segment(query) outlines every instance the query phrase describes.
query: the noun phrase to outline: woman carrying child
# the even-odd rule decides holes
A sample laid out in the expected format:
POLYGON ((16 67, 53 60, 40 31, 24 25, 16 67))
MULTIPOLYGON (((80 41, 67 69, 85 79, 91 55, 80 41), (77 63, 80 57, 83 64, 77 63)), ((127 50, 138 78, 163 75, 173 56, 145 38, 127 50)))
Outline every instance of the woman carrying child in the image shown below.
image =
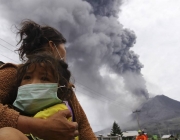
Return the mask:
MULTIPOLYGON (((70 71, 66 68, 68 68, 68 66, 64 61, 55 59, 54 57, 46 53, 42 53, 40 54, 35 54, 29 57, 26 63, 23 64, 18 67, 17 78, 17 87, 18 87, 16 100, 14 101, 13 106, 22 114, 28 116, 33 116, 36 118, 40 118, 45 119, 51 116, 61 110, 70 109, 72 116, 72 117, 68 118, 69 121, 73 121, 73 112, 67 102, 71 97, 73 93, 72 86, 71 88, 70 81, 70 75, 71 77, 70 71)), ((32 137, 36 138, 31 134, 27 137, 32 137)), ((78 137, 76 137, 76 140, 78 140, 78 137)))
MULTIPOLYGON (((0 89, 0 113, 2 114, 0 117, 0 128, 5 127, 13 127, 19 130, 24 133, 29 134, 33 134, 33 135, 46 140, 56 140, 61 139, 66 140, 70 140, 79 134, 79 140, 97 140, 92 130, 85 114, 73 91, 72 94, 68 100, 68 104, 69 104, 72 110, 74 122, 67 121, 67 118, 72 117, 71 113, 68 109, 63 111, 59 111, 50 117, 46 119, 42 119, 29 117, 21 115, 16 111, 7 107, 7 104, 12 104, 16 97, 15 81, 17 74, 17 69, 19 66, 9 63, 4 65, 0 67, 0 84, 1 82, 0 89)), ((24 60, 30 56, 37 53, 46 52, 52 53, 53 56, 62 60, 65 60, 66 54, 64 47, 66 41, 62 35, 55 29, 51 27, 47 26, 41 26, 32 21, 24 21, 20 30, 19 31, 21 47, 18 49, 20 58, 24 60)), ((72 88, 70 82, 67 88, 72 88)))

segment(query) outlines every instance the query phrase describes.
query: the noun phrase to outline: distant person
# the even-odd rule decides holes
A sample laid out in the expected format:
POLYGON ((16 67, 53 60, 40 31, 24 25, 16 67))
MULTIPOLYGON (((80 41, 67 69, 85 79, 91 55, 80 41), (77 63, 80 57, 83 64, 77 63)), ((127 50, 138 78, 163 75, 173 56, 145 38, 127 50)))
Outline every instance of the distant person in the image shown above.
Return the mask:
POLYGON ((136 140, 147 140, 147 138, 142 134, 142 130, 138 130, 138 137, 137 135, 136 140))
POLYGON ((142 132, 142 136, 143 134, 146 138, 146 140, 148 140, 148 136, 144 131, 143 129, 142 132))

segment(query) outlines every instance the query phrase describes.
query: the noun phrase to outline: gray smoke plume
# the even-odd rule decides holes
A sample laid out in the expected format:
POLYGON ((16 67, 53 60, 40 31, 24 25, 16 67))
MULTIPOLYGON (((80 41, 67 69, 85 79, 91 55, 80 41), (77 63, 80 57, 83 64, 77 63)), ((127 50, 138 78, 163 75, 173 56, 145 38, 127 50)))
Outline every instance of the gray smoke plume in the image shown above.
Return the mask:
MULTIPOLYGON (((88 0, 84 1, 80 0, 56 0, 52 1, 36 0, 27 1, 21 0, 17 1, 9 0, 0 0, 1 3, 0 8, 1 9, 0 16, 3 17, 11 23, 17 25, 24 19, 32 19, 38 23, 52 26, 56 28, 64 35, 68 42, 66 45, 68 54, 67 60, 70 65, 70 69, 75 79, 75 84, 83 87, 82 91, 87 93, 93 100, 102 99, 106 101, 103 104, 99 106, 95 106, 96 109, 103 110, 103 108, 107 110, 109 103, 115 104, 115 101, 119 103, 115 105, 130 107, 129 102, 130 100, 139 98, 146 99, 148 98, 148 93, 145 85, 145 81, 141 73, 141 69, 143 66, 139 61, 138 55, 129 49, 136 43, 136 37, 134 32, 128 29, 124 29, 122 24, 120 24, 117 18, 123 0, 88 0), (118 80, 122 81, 120 77, 123 77, 123 86, 118 80), (113 80, 112 75, 116 75, 116 80, 113 80), (126 96, 129 100, 123 101, 126 96), (101 74, 105 71, 105 75, 101 74)), ((117 109, 113 110, 111 106, 111 111, 117 115, 117 109)), ((104 113, 99 112, 102 116, 98 118, 103 118, 104 113)), ((94 103, 97 105, 97 102, 94 103)))
POLYGON ((92 5, 94 13, 97 17, 97 15, 103 16, 107 16, 108 17, 113 16, 117 17, 120 10, 120 5, 122 4, 122 0, 110 0, 112 1, 104 0, 85 0, 88 2, 92 5))

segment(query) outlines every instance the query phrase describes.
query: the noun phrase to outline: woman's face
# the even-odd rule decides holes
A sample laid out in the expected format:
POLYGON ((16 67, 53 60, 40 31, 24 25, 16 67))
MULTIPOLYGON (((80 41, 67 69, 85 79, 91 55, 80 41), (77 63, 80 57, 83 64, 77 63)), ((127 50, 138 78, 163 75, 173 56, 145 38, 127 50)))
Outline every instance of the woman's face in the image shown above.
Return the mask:
POLYGON ((48 67, 44 67, 44 64, 35 64, 37 65, 33 64, 29 66, 24 76, 23 77, 20 85, 22 86, 23 85, 30 84, 45 83, 56 83, 56 81, 54 75, 52 74, 52 70, 48 67))

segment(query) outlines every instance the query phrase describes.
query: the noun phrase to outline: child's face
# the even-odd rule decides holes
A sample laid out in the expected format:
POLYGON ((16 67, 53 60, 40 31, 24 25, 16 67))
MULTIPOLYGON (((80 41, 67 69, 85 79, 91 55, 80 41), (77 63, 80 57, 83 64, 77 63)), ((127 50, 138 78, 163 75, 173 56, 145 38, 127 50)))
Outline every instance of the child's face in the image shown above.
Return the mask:
POLYGON ((55 77, 53 76, 52 71, 49 67, 44 67, 44 64, 35 64, 37 65, 33 64, 29 66, 25 74, 22 79, 21 83, 21 87, 23 85, 29 84, 44 83, 56 83, 55 77))

